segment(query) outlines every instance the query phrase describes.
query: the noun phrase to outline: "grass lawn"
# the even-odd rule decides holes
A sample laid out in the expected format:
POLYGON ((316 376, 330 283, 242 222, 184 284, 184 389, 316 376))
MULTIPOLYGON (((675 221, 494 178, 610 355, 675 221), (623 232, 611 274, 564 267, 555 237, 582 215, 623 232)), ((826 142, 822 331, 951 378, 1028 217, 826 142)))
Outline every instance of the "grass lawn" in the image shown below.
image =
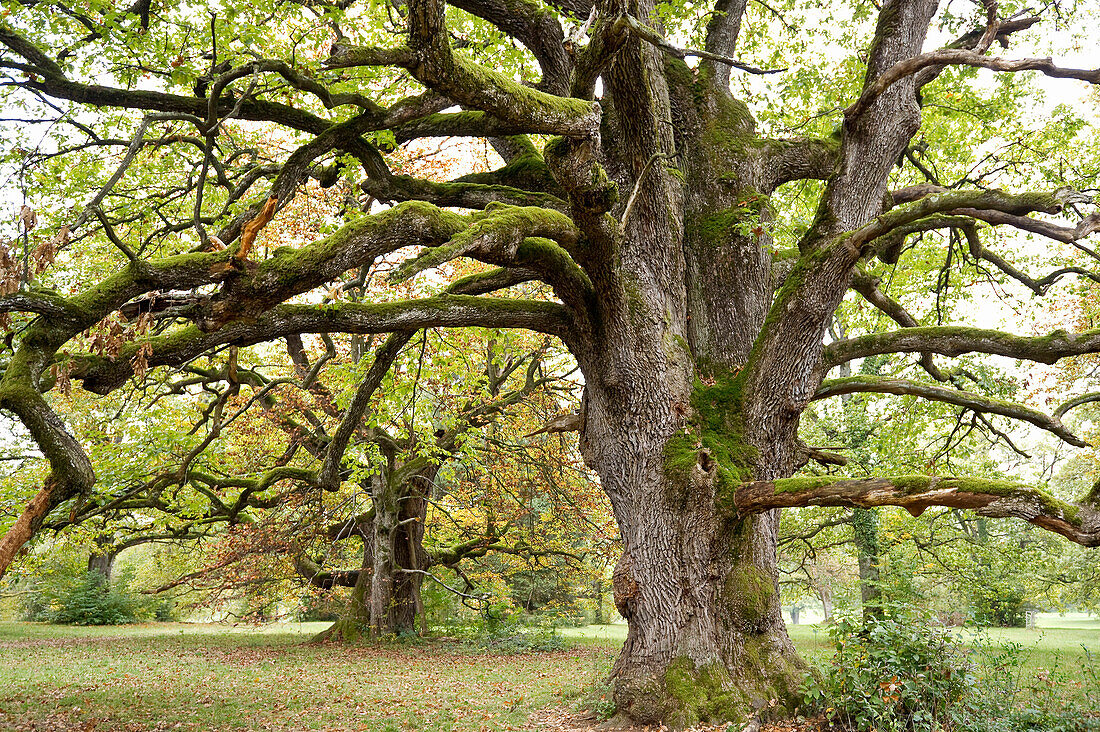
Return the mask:
MULTIPOLYGON (((1077 668, 1091 657, 1100 663, 1100 618, 1078 614, 1066 616, 1045 613, 1039 617, 1039 627, 1033 629, 1013 628, 991 628, 975 633, 965 630, 959 632, 969 646, 976 643, 997 648, 1010 644, 1018 644, 1025 667, 1034 669, 1077 668)), ((788 625, 789 636, 804 657, 812 661, 825 661, 832 655, 833 647, 826 628, 817 624, 788 625)), ((564 628, 559 631, 563 636, 577 639, 580 643, 609 646, 620 644, 625 640, 627 626, 623 623, 611 625, 596 625, 579 628, 564 628)))
POLYGON ((112 730, 313 730, 525 730, 530 712, 574 698, 607 670, 611 651, 606 647, 582 645, 566 651, 512 656, 475 654, 446 643, 376 647, 309 646, 304 641, 326 624, 301 624, 261 630, 234 630, 215 625, 161 624, 88 629, 0 622, 0 729, 112 730))
MULTIPOLYGON (((544 707, 567 706, 604 676, 626 633, 625 624, 562 630, 574 644, 569 650, 541 654, 487 655, 447 642, 367 647, 312 646, 304 643, 323 623, 273 625, 259 630, 195 624, 154 624, 101 628, 60 627, 0 621, 0 729, 23 730, 369 730, 383 732, 402 730, 530 730, 529 714, 544 707)), ((1100 658, 1100 622, 1083 618, 1063 620, 1058 627, 986 631, 988 644, 1018 643, 1023 649, 1025 672, 1056 668, 1067 674, 1080 667, 1088 651, 1100 658)), ((809 659, 826 659, 832 652, 826 632, 817 626, 801 625, 790 628, 793 641, 809 659)))

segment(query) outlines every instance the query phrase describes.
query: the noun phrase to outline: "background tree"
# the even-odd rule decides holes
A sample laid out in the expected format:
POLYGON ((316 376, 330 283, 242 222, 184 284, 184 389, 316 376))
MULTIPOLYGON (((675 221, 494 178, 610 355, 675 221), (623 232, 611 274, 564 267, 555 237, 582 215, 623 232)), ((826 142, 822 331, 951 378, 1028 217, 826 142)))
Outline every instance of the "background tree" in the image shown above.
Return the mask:
MULTIPOLYGON (((1004 167, 996 182, 963 175, 954 188, 923 160, 921 146, 942 147, 959 160, 979 155, 998 130, 946 141, 922 125, 922 112, 959 96, 986 98, 985 80, 966 69, 1024 72, 1097 83, 1100 72, 1067 68, 1046 59, 990 56, 1041 20, 988 3, 961 16, 928 0, 840 4, 823 11, 792 1, 777 24, 770 7, 723 0, 710 7, 659 8, 647 0, 589 4, 415 0, 384 14, 346 4, 261 3, 227 6, 201 25, 175 7, 147 13, 107 8, 72 14, 16 2, 0 25, 7 93, 33 117, 62 120, 46 154, 56 167, 85 151, 69 137, 124 152, 110 176, 88 171, 77 212, 55 191, 49 163, 35 167, 22 224, 25 260, 7 255, 2 309, 18 314, 0 388, 0 406, 19 418, 50 464, 42 487, 0 541, 3 568, 52 511, 84 498, 96 482, 93 463, 44 398, 56 378, 100 395, 118 389, 137 371, 184 364, 222 346, 244 347, 302 333, 383 333, 471 325, 532 330, 562 339, 586 379, 580 450, 610 499, 624 542, 614 578, 616 605, 631 627, 613 676, 617 709, 633 719, 681 724, 791 708, 804 669, 782 626, 776 568, 777 507, 899 504, 917 513, 935 504, 1024 519, 1085 544, 1100 543, 1096 492, 1071 505, 1024 485, 978 477, 789 478, 819 450, 798 439, 800 416, 811 401, 854 392, 905 394, 1029 422, 1083 447, 1055 413, 996 399, 951 378, 935 357, 982 353, 1043 362, 1100 350, 1097 331, 1036 336, 920 321, 880 290, 871 269, 909 255, 909 237, 943 230, 986 270, 1042 292, 1064 275, 1096 276, 1077 264, 1033 277, 986 246, 986 227, 1011 227, 1078 246, 1096 228, 1087 173, 1067 160, 1086 123, 1063 109, 1060 147, 1036 164, 1004 167), (398 302, 319 305, 306 294, 408 246, 423 247, 391 275, 399 281, 463 256, 496 267, 458 281, 436 296, 398 302), (336 186, 343 175, 394 207, 368 215, 349 209, 326 238, 267 253, 255 247, 256 234, 288 205, 306 179, 336 186), (504 166, 445 184, 393 174, 381 150, 412 139, 454 135, 488 138, 504 166), (142 295, 164 328, 105 351, 77 352, 75 338, 142 295), (851 288, 902 327, 825 344, 827 327, 851 288), (932 381, 864 376, 825 380, 831 368, 886 353, 914 353, 932 381), (278 127, 288 150, 275 162, 262 161, 233 139, 232 118, 278 127), (117 273, 88 279, 53 255, 84 248, 113 246, 117 273), (824 60, 800 32, 809 23, 837 44, 836 64, 824 60), (787 65, 787 77, 748 83, 741 75, 770 76, 736 54, 787 65), (175 156, 127 176, 150 142, 175 156), (553 291, 552 302, 507 289, 537 280, 553 291), (695 37, 702 50, 680 50, 665 35, 695 37), (790 196, 784 185, 817 180, 790 196)), ((318 474, 287 477, 338 490, 344 446, 333 440, 318 474)), ((999 82, 1001 113, 1028 103, 1027 77, 999 82)), ((961 283, 940 277, 936 291, 961 283)))

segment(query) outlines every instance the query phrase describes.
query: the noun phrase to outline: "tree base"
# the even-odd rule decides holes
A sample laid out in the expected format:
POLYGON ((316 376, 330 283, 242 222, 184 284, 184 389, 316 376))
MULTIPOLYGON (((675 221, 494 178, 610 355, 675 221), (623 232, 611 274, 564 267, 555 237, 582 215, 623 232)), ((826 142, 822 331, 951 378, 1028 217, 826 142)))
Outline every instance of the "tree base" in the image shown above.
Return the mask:
POLYGON ((717 661, 699 665, 686 656, 678 656, 661 672, 623 674, 615 679, 615 700, 621 719, 644 724, 662 723, 673 729, 682 729, 702 723, 724 723, 746 724, 755 719, 767 721, 793 716, 800 704, 799 689, 809 670, 787 640, 767 636, 745 636, 738 663, 727 665, 717 661))
POLYGON ((333 623, 330 627, 318 633, 308 642, 312 645, 327 643, 342 643, 351 644, 360 642, 365 637, 369 637, 369 625, 347 618, 341 618, 333 623))

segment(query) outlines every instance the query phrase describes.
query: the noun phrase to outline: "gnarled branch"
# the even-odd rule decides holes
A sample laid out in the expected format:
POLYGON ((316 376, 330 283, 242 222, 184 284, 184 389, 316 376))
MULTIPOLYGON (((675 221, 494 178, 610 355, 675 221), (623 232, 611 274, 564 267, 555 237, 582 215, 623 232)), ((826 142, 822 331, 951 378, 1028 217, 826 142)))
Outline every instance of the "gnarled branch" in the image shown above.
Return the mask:
POLYGON ((1046 336, 1032 337, 1016 335, 995 330, 958 326, 928 326, 899 329, 895 331, 865 335, 832 343, 825 347, 825 362, 829 367, 867 356, 888 353, 919 352, 932 352, 953 357, 974 352, 997 355, 1049 364, 1070 356, 1100 352, 1100 328, 1074 334, 1059 330, 1046 336))
POLYGON ((1027 422, 1050 432, 1076 447, 1090 447, 1089 443, 1071 433, 1056 416, 1051 416, 1022 404, 998 399, 942 386, 922 383, 906 379, 871 376, 864 375, 828 380, 823 383, 811 399, 817 400, 850 393, 877 393, 914 396, 929 400, 957 405, 981 413, 995 414, 1027 422))
POLYGON ((1065 503, 1040 490, 1022 484, 990 479, 907 475, 902 476, 860 479, 828 477, 808 477, 744 483, 734 493, 735 506, 741 515, 759 513, 776 508, 807 506, 855 506, 859 507, 900 506, 917 516, 932 505, 973 510, 981 515, 995 518, 1018 517, 1086 546, 1100 546, 1100 512, 1091 500, 1078 505, 1065 503))

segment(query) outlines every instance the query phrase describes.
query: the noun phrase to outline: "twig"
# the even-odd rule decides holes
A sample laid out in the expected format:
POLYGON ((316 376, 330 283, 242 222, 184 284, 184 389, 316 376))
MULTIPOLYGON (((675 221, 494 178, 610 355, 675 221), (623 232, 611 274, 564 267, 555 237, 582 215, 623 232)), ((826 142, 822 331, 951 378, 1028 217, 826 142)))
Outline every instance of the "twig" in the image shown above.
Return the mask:
POLYGON ((641 184, 646 174, 652 165, 659 159, 670 159, 679 155, 679 150, 670 155, 662 152, 656 153, 651 156, 644 166, 636 181, 626 205, 620 222, 620 226, 625 229, 628 218, 632 210, 640 189, 641 184))
POLYGON ((629 14, 624 14, 621 19, 640 38, 669 54, 681 59, 691 56, 719 62, 749 73, 763 75, 779 73, 787 69, 762 69, 741 62, 733 58, 709 52, 704 50, 688 49, 681 49, 673 45, 653 29, 646 26, 629 14))

